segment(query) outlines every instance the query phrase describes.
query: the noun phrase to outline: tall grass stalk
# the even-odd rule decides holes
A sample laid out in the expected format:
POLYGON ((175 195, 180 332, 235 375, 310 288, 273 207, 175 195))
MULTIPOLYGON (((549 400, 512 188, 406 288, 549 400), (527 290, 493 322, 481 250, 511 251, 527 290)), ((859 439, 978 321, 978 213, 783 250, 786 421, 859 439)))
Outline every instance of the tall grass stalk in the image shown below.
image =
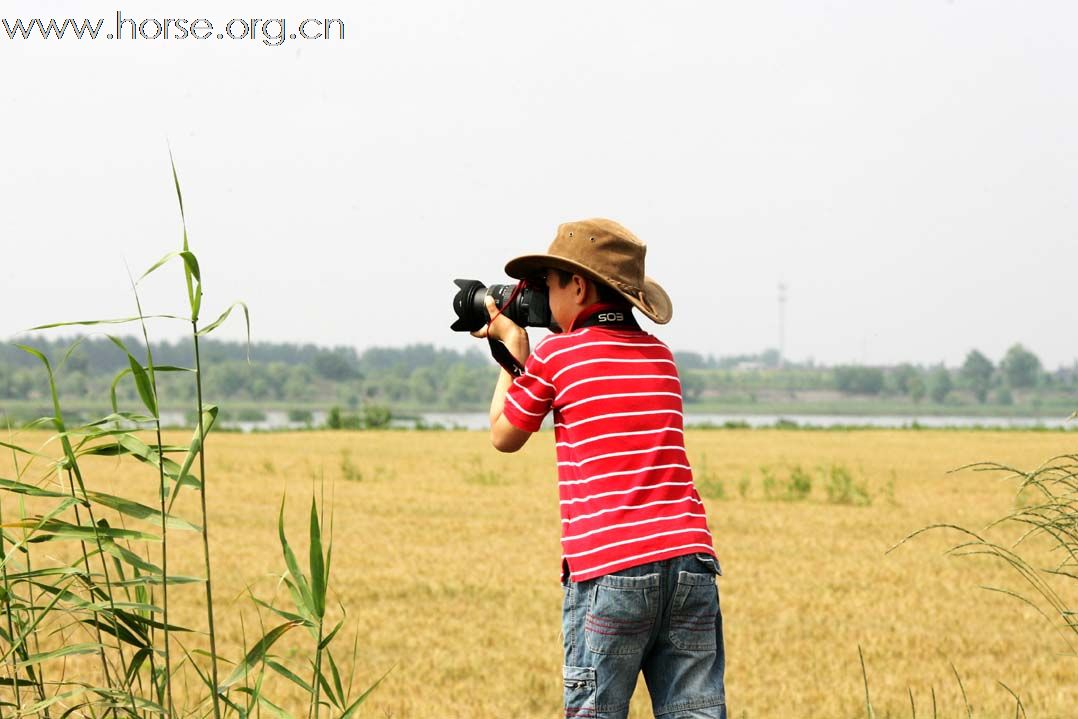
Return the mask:
POLYGON ((334 707, 340 719, 350 719, 385 675, 356 698, 352 691, 358 645, 356 637, 346 683, 332 649, 345 620, 344 607, 331 625, 327 609, 332 550, 332 512, 328 534, 317 502, 312 497, 308 536, 310 557, 306 573, 301 570, 286 538, 283 501, 277 524, 286 567, 282 581, 292 595, 294 608, 286 610, 249 594, 259 615, 260 636, 250 646, 242 613, 243 657, 230 660, 219 653, 212 580, 205 443, 219 413, 216 406, 204 403, 199 341, 241 307, 250 326, 246 305, 234 303, 209 325, 200 325, 202 279, 197 259, 190 251, 178 174, 171 166, 183 227, 182 250, 167 254, 132 284, 138 316, 42 325, 34 330, 139 322, 146 358, 139 360, 119 338, 109 336, 129 365, 115 376, 110 391, 112 410, 107 416, 72 427, 65 422, 51 362, 43 353, 29 346, 20 346, 44 365, 53 412, 26 425, 26 429, 49 427, 55 431, 38 451, 18 446, 12 436, 0 444, 12 452, 14 476, 0 478, 0 497, 17 497, 18 517, 11 518, 10 503, 0 502, 0 603, 6 614, 0 628, 0 664, 10 676, 0 681, 0 718, 12 707, 18 715, 112 717, 190 716, 245 719, 266 712, 283 718, 294 715, 266 695, 274 688, 268 677, 277 675, 304 689, 306 716, 318 719, 322 703, 334 707), (193 374, 198 426, 187 445, 165 445, 161 428, 157 377, 162 371, 193 374), (113 457, 153 469, 157 507, 92 489, 80 461, 86 457, 113 457), (149 275, 175 258, 182 261, 189 311, 184 315, 145 315, 137 287, 149 275), (193 368, 155 365, 147 319, 182 320, 190 326, 195 362, 193 368), (171 623, 176 596, 189 598, 179 585, 203 582, 209 652, 188 648, 177 633, 191 631, 171 623), (170 535, 176 530, 200 532, 203 577, 170 576, 170 535), (300 668, 271 653, 277 641, 295 627, 304 627, 312 636, 311 662, 300 668), (172 511, 184 486, 198 487, 201 525, 191 524, 172 511), (100 685, 84 672, 68 677, 67 659, 93 653, 100 664, 100 685), (117 389, 127 379, 144 408, 137 411, 121 409, 117 389), (261 620, 265 608, 285 621, 268 629, 261 620), (148 523, 159 535, 128 524, 129 520, 148 523), (153 445, 139 438, 144 427, 153 431, 153 445), (228 677, 220 677, 221 661, 234 665, 228 677), (29 473, 35 463, 46 465, 37 479, 29 473), (160 566, 154 565, 155 543, 160 542, 160 566), (71 546, 71 551, 36 549, 71 546), (80 631, 95 641, 80 641, 80 631), (310 681, 299 677, 313 669, 310 681))
POLYGON ((183 240, 184 272, 188 295, 191 326, 195 357, 195 374, 198 426, 198 453, 200 484, 199 489, 200 497, 204 559, 207 620, 209 637, 213 708, 215 719, 220 719, 221 714, 218 688, 219 682, 212 584, 207 503, 207 478, 205 470, 205 452, 206 430, 204 419, 203 384, 203 373, 200 359, 198 322, 202 294, 201 277, 197 261, 190 252, 182 194, 174 161, 170 150, 170 162, 183 228, 183 240))
POLYGON ((865 695, 866 719, 875 719, 875 713, 870 699, 869 686, 866 667, 862 648, 858 644, 858 650, 863 680, 865 695))

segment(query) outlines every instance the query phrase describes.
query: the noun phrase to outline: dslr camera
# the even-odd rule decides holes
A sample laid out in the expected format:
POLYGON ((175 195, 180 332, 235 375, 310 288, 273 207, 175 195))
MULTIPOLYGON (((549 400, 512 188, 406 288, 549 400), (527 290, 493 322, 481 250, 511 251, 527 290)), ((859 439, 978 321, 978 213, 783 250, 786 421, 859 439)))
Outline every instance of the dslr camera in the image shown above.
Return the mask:
POLYGON ((555 331, 560 331, 550 312, 546 288, 533 282, 522 281, 516 284, 495 284, 488 287, 477 280, 455 279, 455 283, 459 289, 452 301, 457 320, 451 325, 451 330, 472 332, 478 330, 487 324, 490 317, 485 305, 485 296, 492 296, 503 315, 521 327, 545 327, 555 331))

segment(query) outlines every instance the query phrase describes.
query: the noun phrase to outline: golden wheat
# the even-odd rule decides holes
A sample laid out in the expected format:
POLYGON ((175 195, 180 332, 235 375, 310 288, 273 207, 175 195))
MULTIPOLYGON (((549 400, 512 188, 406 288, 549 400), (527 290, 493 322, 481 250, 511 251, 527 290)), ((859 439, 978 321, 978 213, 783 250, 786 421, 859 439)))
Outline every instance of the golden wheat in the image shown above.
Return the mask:
MULTIPOLYGON (((930 533, 886 556, 885 551, 912 531, 940 521, 978 528, 1012 508, 1014 487, 984 474, 945 472, 973 460, 992 459, 1027 468, 1069 448, 1070 436, 1061 433, 922 431, 690 431, 686 437, 725 574, 720 583, 728 660, 727 689, 731 717, 864 717, 864 690, 857 646, 863 647, 876 716, 910 716, 910 690, 920 716, 932 716, 932 691, 942 716, 966 715, 951 663, 959 672, 977 717, 1014 717, 1015 702, 998 681, 1018 692, 1031 716, 1078 716, 1077 659, 1060 655, 1066 647, 1037 614, 1013 599, 979 589, 980 584, 1017 588, 1013 576, 996 562, 944 557, 954 537, 930 533), (869 507, 829 503, 824 485, 828 468, 844 467, 872 498, 869 507), (781 484, 797 465, 814 480, 807 500, 782 502, 767 476, 781 484)), ((357 683, 366 686, 392 666, 394 670, 363 708, 362 716, 418 719, 552 717, 562 714, 558 521, 552 435, 543 432, 516 456, 495 453, 483 432, 321 432, 265 435, 211 434, 209 507, 214 579, 220 597, 218 643, 223 655, 239 658, 243 639, 259 635, 251 604, 239 599, 248 587, 266 599, 274 593, 282 564, 276 539, 276 516, 282 494, 289 495, 286 522, 304 527, 308 495, 324 486, 334 520, 333 601, 346 607, 360 646, 357 683)), ((87 476, 108 479, 99 489, 152 500, 156 477, 137 467, 98 457, 87 476)), ((199 575, 200 541, 195 532, 170 535, 173 573, 199 575)), ((201 628, 204 618, 181 594, 198 588, 179 588, 170 621, 201 628)), ((651 717, 642 681, 629 716, 651 717)), ((197 517, 194 492, 176 507, 182 516, 197 517)), ((299 651, 298 645, 282 642, 275 652, 299 651)))

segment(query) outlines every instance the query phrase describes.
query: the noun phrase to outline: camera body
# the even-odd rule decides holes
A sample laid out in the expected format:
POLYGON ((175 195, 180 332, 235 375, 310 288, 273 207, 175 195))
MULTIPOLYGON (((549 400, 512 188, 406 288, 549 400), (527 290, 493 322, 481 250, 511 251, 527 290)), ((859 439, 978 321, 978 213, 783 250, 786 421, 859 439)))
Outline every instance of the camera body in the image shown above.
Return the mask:
POLYGON ((473 332, 488 324, 489 314, 485 306, 485 298, 488 294, 493 297, 497 307, 502 310, 502 314, 521 327, 544 327, 557 331, 557 326, 550 312, 547 294, 544 287, 537 287, 533 283, 523 282, 516 284, 495 284, 488 287, 477 280, 455 279, 455 283, 459 289, 453 300, 453 309, 458 318, 451 326, 451 330, 473 332))

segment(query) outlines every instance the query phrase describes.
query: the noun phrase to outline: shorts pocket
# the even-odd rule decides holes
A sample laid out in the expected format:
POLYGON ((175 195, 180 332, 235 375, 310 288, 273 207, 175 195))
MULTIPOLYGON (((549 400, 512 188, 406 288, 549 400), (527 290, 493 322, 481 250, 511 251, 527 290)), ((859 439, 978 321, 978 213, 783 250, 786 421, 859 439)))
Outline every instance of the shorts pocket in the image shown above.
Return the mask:
POLYGON ((639 577, 609 575, 599 578, 593 587, 585 620, 585 637, 588 648, 595 653, 610 655, 628 655, 641 653, 647 645, 658 611, 659 574, 651 574, 639 577))
POLYGON ((709 570, 718 575, 722 576, 722 571, 717 558, 714 555, 701 553, 698 553, 693 556, 709 570))
POLYGON ((672 603, 670 618, 670 642, 682 650, 715 651, 717 647, 717 630, 719 606, 714 573, 702 574, 680 571, 672 603))
POLYGON ((594 668, 576 667, 565 665, 563 669, 564 685, 564 706, 566 719, 591 719, 597 716, 596 707, 596 673, 594 668))

